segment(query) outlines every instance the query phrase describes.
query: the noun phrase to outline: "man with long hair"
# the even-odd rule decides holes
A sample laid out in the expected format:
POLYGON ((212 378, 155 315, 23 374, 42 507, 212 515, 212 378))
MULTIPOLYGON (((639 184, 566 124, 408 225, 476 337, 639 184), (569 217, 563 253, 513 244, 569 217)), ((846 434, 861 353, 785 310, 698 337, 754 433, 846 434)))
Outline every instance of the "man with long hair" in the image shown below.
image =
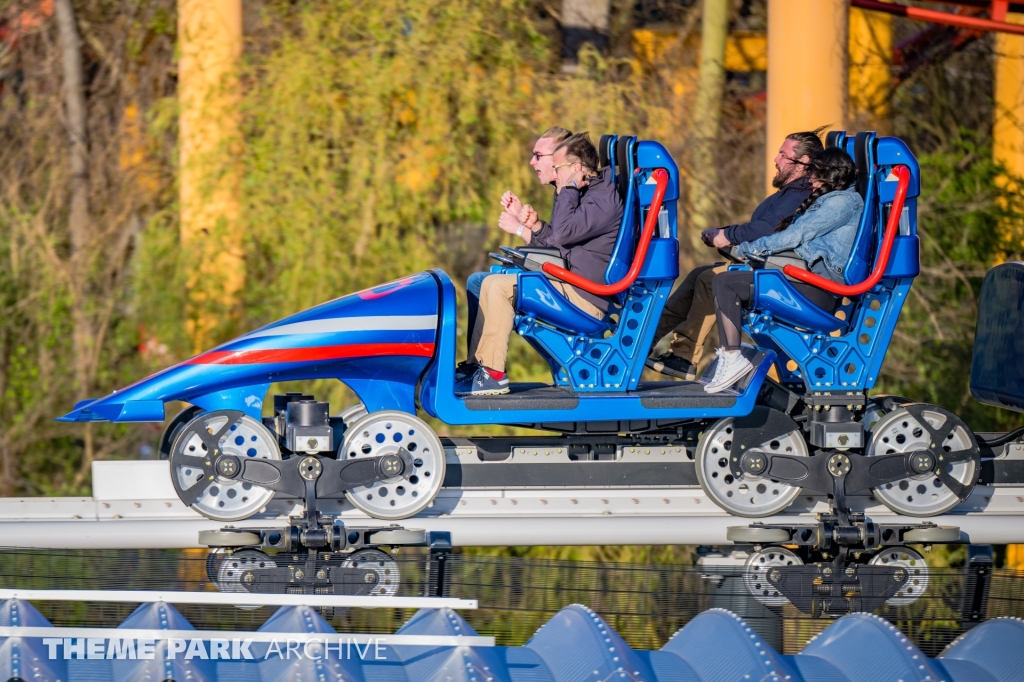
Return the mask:
MULTIPOLYGON (((672 294, 666 304, 654 336, 655 344, 670 331, 674 332, 669 352, 647 359, 646 366, 661 373, 690 381, 696 380, 697 365, 702 357, 705 341, 716 321, 711 285, 712 277, 728 269, 726 265, 694 267, 672 294)), ((786 137, 775 159, 777 172, 772 184, 778 190, 764 200, 754 211, 749 222, 705 230, 701 240, 709 247, 723 248, 754 240, 772 233, 782 220, 792 215, 812 191, 806 176, 806 168, 812 156, 823 148, 818 130, 793 133, 786 137)))

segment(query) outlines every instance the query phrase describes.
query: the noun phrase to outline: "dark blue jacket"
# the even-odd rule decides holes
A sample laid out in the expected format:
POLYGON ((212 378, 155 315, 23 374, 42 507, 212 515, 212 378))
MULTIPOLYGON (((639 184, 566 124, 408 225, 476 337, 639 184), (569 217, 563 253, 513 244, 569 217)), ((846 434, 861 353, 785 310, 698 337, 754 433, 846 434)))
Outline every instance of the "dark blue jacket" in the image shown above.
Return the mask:
POLYGON ((731 244, 736 245, 746 242, 751 242, 773 233, 782 220, 794 214, 802 202, 810 195, 812 188, 806 177, 802 177, 787 184, 761 202, 752 214, 750 222, 727 226, 724 233, 731 244))
MULTIPOLYGON (((570 186, 564 187, 561 192, 555 195, 550 224, 542 221, 541 226, 532 236, 531 245, 557 247, 568 264, 568 269, 598 284, 604 284, 604 274, 613 251, 623 214, 623 203, 615 185, 611 180, 611 170, 606 167, 582 189, 578 190, 570 186)), ((576 288, 580 295, 602 310, 608 310, 608 300, 576 288)))

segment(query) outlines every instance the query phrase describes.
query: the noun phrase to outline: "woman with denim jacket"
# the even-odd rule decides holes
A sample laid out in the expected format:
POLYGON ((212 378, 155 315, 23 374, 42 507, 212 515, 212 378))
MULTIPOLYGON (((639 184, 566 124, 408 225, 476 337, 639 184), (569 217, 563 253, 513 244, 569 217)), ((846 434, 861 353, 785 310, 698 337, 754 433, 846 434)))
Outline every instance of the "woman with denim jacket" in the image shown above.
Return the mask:
MULTIPOLYGON (((806 264, 808 270, 837 282, 844 283, 843 270, 851 252, 863 209, 863 200, 855 188, 856 169, 850 157, 840 148, 827 148, 815 154, 810 162, 808 176, 814 189, 792 217, 782 221, 774 234, 749 242, 742 243, 734 250, 737 256, 756 262, 763 261, 774 254, 793 250, 806 264)), ((718 325, 722 346, 718 351, 719 358, 714 378, 704 387, 707 393, 717 393, 733 385, 753 370, 753 366, 740 351, 743 307, 751 302, 753 290, 753 271, 730 271, 716 275, 712 282, 718 325)), ((835 309, 838 299, 826 291, 805 283, 791 281, 790 285, 815 305, 829 312, 835 309)))

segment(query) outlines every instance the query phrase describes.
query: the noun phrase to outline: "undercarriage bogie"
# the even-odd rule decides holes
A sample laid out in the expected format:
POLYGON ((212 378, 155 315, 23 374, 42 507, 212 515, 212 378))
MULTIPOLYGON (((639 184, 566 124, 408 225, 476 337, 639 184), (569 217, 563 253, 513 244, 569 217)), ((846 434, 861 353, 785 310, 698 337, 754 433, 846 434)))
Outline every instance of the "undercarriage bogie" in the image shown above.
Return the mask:
POLYGON ((354 506, 373 518, 395 520, 413 516, 432 504, 445 479, 445 454, 443 446, 429 425, 410 413, 388 410, 368 414, 362 404, 353 405, 337 417, 329 417, 329 405, 304 394, 275 395, 275 416, 260 421, 239 410, 201 411, 191 407, 172 421, 165 434, 172 484, 181 502, 208 518, 220 521, 244 521, 263 509, 277 493, 304 500, 309 528, 317 527, 317 500, 344 494, 354 506))
MULTIPOLYGON (((208 581, 219 591, 229 593, 296 594, 393 597, 398 594, 402 582, 401 568, 394 555, 403 548, 423 548, 427 550, 432 579, 427 581, 428 596, 443 589, 445 560, 451 551, 451 536, 444 532, 432 532, 393 525, 388 527, 346 526, 340 520, 317 516, 315 526, 302 517, 291 518, 287 526, 246 529, 229 528, 199 532, 199 543, 211 548, 206 564, 208 581)), ((324 609, 325 618, 334 614, 333 609, 324 609)))

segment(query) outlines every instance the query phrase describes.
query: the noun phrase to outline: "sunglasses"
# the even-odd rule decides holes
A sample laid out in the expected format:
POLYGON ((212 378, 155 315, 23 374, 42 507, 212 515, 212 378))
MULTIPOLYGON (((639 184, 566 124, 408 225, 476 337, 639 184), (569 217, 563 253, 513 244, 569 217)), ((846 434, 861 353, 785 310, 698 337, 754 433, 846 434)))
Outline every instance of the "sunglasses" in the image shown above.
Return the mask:
POLYGON ((546 154, 542 154, 535 152, 533 152, 532 156, 534 160, 540 161, 538 160, 542 157, 549 156, 553 156, 553 153, 546 154))
POLYGON ((567 167, 572 166, 578 162, 568 162, 561 164, 553 165, 553 170, 557 170, 563 167, 567 167))

